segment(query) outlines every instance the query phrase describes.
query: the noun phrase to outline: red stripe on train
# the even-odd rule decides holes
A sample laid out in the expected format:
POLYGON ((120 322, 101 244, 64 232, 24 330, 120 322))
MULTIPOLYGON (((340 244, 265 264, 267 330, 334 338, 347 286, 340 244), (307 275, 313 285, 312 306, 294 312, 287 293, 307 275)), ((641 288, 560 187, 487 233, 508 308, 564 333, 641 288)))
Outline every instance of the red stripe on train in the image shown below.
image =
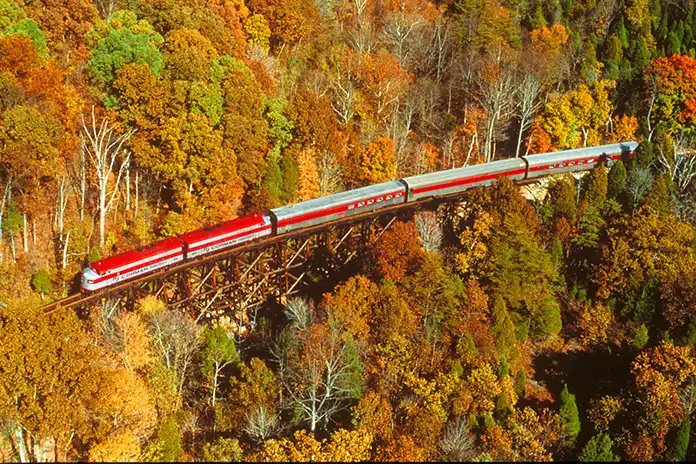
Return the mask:
POLYGON ((438 190, 471 183, 480 182, 492 179, 502 175, 511 175, 524 174, 526 169, 522 168, 523 169, 518 169, 496 173, 484 174, 476 176, 462 178, 430 186, 417 188, 413 189, 414 194, 429 192, 434 190, 438 190))
POLYGON ((373 203, 379 198, 383 198, 390 195, 394 196, 390 199, 385 199, 381 201, 389 201, 395 198, 403 197, 405 194, 405 189, 402 190, 386 193, 362 200, 357 200, 350 203, 337 206, 288 218, 278 221, 278 228, 288 225, 295 224, 320 217, 338 213, 352 209, 358 209, 367 205, 367 202, 372 201, 373 203), (361 206, 355 206, 364 201, 365 204, 361 206), (354 208, 348 208, 353 204, 354 208))
POLYGON ((246 235, 251 235, 258 232, 271 229, 271 224, 253 229, 240 234, 232 235, 225 237, 203 244, 189 247, 188 252, 195 251, 227 241, 234 240, 246 235))
MULTIPOLYGON (((146 267, 154 265, 163 261, 172 259, 181 256, 183 260, 183 251, 179 254, 173 254, 159 258, 155 260, 147 262, 137 266, 133 266, 126 269, 122 271, 117 273, 113 273, 106 275, 100 277, 88 283, 97 284, 104 281, 121 275, 127 273, 146 267)), ((136 277, 134 276, 130 276, 129 278, 136 277)))

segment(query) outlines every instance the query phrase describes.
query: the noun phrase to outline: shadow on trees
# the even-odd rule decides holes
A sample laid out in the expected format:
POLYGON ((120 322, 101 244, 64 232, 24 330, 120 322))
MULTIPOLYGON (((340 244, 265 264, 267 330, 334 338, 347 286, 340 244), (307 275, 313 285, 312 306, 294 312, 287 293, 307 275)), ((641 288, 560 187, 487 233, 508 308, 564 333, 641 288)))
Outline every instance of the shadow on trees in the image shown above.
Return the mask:
MULTIPOLYGON (((630 378, 626 373, 630 371, 634 355, 630 349, 621 349, 610 346, 601 346, 589 351, 572 351, 565 353, 556 352, 544 353, 535 358, 534 365, 536 372, 535 378, 539 381, 544 383, 556 399, 566 382, 569 391, 576 396, 576 400, 583 427, 578 438, 578 443, 585 443, 593 434, 592 426, 587 419, 587 411, 590 406, 590 401, 606 395, 620 395, 630 378)), ((547 406, 558 410, 560 404, 552 405, 548 402, 541 402, 534 399, 524 399, 520 400, 520 406, 542 407, 547 406)))

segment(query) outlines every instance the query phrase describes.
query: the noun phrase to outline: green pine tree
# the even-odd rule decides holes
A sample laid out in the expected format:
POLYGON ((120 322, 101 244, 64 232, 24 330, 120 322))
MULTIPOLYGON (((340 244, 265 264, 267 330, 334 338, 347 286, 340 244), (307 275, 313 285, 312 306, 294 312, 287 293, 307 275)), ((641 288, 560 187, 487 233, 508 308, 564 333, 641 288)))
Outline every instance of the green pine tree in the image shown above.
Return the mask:
POLYGON ((574 443, 580 431, 581 426, 578 411, 574 394, 569 393, 566 383, 564 387, 561 393, 561 407, 559 413, 561 420, 566 432, 569 444, 574 443))
POLYGON ((639 144, 635 151, 635 164, 641 167, 650 168, 652 164, 653 160, 653 147, 652 143, 648 141, 644 141, 639 144))
POLYGON ((599 206, 606 200, 608 187, 608 177, 605 168, 603 164, 598 164, 585 178, 585 187, 583 194, 584 199, 592 206, 599 206))
POLYGON ((601 433, 592 437, 581 451, 578 460, 582 462, 614 462, 618 461, 618 457, 613 454, 612 449, 613 444, 611 439, 607 434, 601 433))
POLYGON ((685 461, 690 439, 690 431, 691 427, 689 418, 687 418, 679 425, 671 443, 668 448, 665 455, 666 460, 671 461, 676 461, 678 462, 685 461))
POLYGON ((505 353, 511 349, 515 343, 515 328, 512 319, 504 301, 501 297, 498 297, 492 309, 491 313, 493 321, 492 331, 495 337, 496 345, 500 353, 505 353))
POLYGON ((639 350, 645 347, 649 340, 649 335, 648 330, 645 324, 641 324, 635 334, 633 340, 633 346, 639 350))
POLYGON ((608 174, 608 184, 607 193, 609 197, 618 200, 625 189, 627 176, 627 172, 623 162, 619 159, 611 168, 608 174))
POLYGON ((281 199, 286 202, 292 201, 295 197, 296 192, 299 186, 299 171, 295 160, 293 156, 289 154, 285 154, 281 159, 280 164, 280 170, 281 168, 283 178, 282 193, 281 199))
POLYGON ((663 172, 658 175, 655 181, 652 185, 646 197, 646 203, 661 213, 666 214, 670 211, 671 183, 671 178, 667 173, 663 172))

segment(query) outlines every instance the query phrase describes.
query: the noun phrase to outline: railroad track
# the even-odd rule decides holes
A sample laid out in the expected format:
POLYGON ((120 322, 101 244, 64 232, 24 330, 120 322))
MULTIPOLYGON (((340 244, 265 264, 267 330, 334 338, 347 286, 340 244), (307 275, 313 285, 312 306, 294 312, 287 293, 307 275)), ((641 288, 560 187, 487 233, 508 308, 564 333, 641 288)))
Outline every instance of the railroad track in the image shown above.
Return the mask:
MULTIPOLYGON (((333 227, 374 217, 412 209, 421 209, 429 205, 437 205, 453 201, 465 195, 468 191, 462 191, 450 195, 434 198, 412 201, 357 215, 339 219, 312 227, 262 239, 258 241, 231 248, 165 268, 156 271, 122 283, 88 294, 76 293, 43 306, 44 314, 50 314, 60 309, 65 309, 83 305, 108 296, 121 294, 128 289, 158 278, 193 267, 223 259, 233 255, 256 249, 269 247, 279 242, 301 236, 310 235, 333 227)), ((516 185, 523 186, 539 182, 542 178, 535 178, 515 181, 516 185)))

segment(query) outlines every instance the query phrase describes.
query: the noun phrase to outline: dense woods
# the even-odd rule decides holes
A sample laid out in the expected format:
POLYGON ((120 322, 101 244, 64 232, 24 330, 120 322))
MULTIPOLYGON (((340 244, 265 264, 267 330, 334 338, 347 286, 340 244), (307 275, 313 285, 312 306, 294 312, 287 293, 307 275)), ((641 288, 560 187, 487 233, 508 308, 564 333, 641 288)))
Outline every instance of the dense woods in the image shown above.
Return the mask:
POLYGON ((91 460, 104 461, 467 460, 682 460, 695 457, 690 422, 696 406, 696 156, 696 7, 693 0, 93 0, 0 0, 0 461, 91 460), (42 315, 41 305, 75 291, 75 277, 89 261, 246 214, 390 179, 522 155, 629 140, 641 142, 634 159, 598 167, 581 178, 555 177, 540 197, 529 200, 508 179, 468 193, 456 208, 418 214, 412 221, 396 223, 350 275, 341 275, 326 293, 312 291, 263 312, 255 330, 242 339, 222 325, 204 325, 148 296, 130 313, 106 304, 84 319, 69 310, 42 315))

